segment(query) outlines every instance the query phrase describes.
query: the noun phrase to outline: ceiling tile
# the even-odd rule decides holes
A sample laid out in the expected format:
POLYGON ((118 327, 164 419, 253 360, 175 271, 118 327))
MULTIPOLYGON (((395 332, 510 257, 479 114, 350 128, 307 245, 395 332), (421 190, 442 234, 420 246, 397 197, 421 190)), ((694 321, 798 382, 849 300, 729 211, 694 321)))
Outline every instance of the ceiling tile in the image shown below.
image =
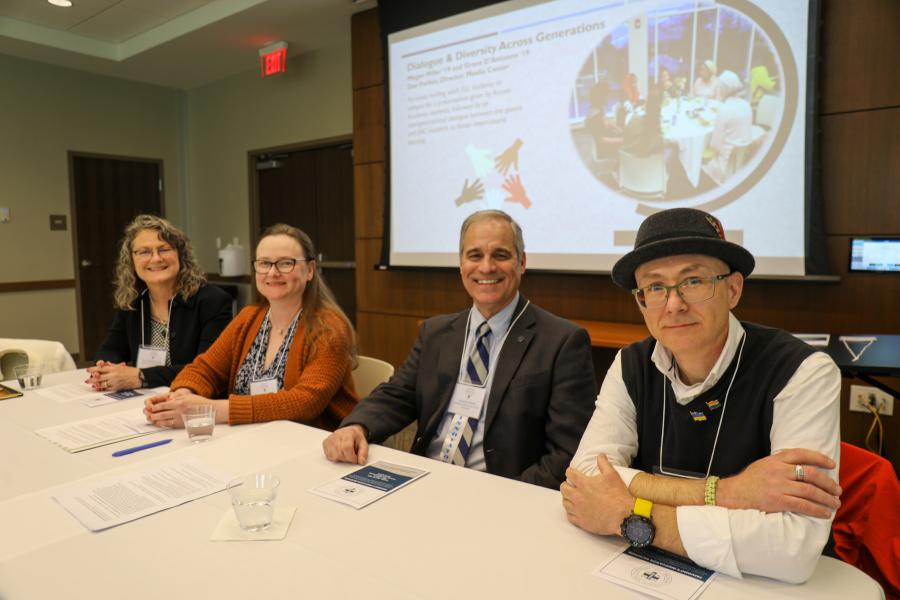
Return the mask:
POLYGON ((73 27, 69 31, 76 34, 113 43, 118 43, 158 26, 168 20, 162 17, 124 6, 120 3, 73 27))
POLYGON ((136 9, 169 19, 173 19, 179 16, 216 1, 217 0, 153 0, 151 3, 146 0, 122 0, 122 5, 136 9))
POLYGON ((51 5, 45 0, 4 0, 0 5, 0 16, 20 20, 50 28, 66 30, 117 4, 120 0, 75 0, 72 7, 64 8, 51 5))

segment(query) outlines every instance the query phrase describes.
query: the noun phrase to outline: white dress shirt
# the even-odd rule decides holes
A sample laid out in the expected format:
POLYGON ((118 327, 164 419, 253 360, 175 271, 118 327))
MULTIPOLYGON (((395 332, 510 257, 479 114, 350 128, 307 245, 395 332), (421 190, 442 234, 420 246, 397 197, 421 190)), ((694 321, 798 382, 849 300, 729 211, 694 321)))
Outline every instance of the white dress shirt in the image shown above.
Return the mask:
MULTIPOLYGON (((677 510, 677 524, 682 543, 689 557, 700 565, 740 578, 742 573, 761 575, 790 582, 803 582, 812 574, 830 531, 832 519, 820 519, 793 513, 767 513, 748 509, 736 510, 713 506, 679 506, 677 510)), ((837 481, 840 446, 839 423, 840 372, 827 354, 816 352, 805 359, 783 389, 775 396, 770 439, 772 453, 791 448, 804 448, 818 451, 834 459, 837 467, 828 473, 837 481)), ((638 471, 628 467, 637 453, 639 445, 635 407, 623 380, 620 351, 608 372, 596 401, 596 407, 571 465, 588 474, 597 474, 596 459, 598 454, 606 454, 628 487, 638 471)), ((717 361, 704 381, 693 385, 684 384, 678 377, 671 352, 657 343, 651 359, 659 371, 669 379, 677 402, 683 406, 715 385, 735 356, 745 330, 734 316, 730 314, 728 339, 717 361)))

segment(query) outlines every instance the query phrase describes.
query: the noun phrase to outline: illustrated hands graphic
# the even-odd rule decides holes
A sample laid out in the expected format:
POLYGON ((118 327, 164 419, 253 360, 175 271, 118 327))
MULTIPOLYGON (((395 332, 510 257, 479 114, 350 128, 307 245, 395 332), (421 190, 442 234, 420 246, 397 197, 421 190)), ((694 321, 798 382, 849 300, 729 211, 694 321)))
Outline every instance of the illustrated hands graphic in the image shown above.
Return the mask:
POLYGON ((465 150, 475 171, 477 177, 483 177, 489 174, 492 169, 494 164, 491 158, 491 151, 487 149, 479 149, 470 144, 466 146, 465 150))
POLYGON ((484 193, 484 188, 479 179, 475 179, 471 185, 469 185, 468 179, 466 179, 461 193, 455 200, 456 205, 459 206, 465 203, 481 199, 484 193))
POLYGON ((510 195, 503 199, 507 202, 522 204, 527 210, 532 204, 528 197, 524 187, 518 174, 507 177, 503 185, 503 189, 507 191, 510 195))
POLYGON ((505 176, 509 170, 510 166, 513 166, 518 173, 519 168, 518 165, 518 154, 519 150, 523 144, 522 140, 517 138, 514 143, 495 159, 495 167, 500 174, 505 176))

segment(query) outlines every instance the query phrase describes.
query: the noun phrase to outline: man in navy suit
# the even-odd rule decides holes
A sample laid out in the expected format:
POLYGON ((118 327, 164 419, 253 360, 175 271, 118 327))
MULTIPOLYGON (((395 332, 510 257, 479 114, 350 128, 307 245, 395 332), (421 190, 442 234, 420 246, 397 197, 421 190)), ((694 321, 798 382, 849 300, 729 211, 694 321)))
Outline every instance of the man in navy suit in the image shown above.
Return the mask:
POLYGON ((588 334, 581 328, 530 303, 518 292, 526 262, 521 227, 503 211, 489 210, 472 213, 462 225, 460 239, 460 269, 463 285, 474 302, 470 309, 425 320, 407 360, 389 381, 375 388, 322 444, 329 460, 365 464, 369 442, 380 442, 417 420, 417 431, 411 452, 439 460, 551 488, 559 487, 590 416, 597 392, 588 334))

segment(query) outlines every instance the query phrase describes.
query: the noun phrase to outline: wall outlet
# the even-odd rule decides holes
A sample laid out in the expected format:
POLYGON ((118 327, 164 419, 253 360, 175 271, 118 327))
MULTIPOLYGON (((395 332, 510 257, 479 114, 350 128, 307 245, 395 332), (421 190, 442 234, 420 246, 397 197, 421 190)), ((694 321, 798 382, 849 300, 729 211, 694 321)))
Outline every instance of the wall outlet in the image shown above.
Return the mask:
POLYGON ((877 412, 884 416, 893 416, 894 397, 882 391, 875 387, 856 385, 851 385, 850 392, 850 411, 867 413, 870 412, 866 405, 877 407, 877 412))

